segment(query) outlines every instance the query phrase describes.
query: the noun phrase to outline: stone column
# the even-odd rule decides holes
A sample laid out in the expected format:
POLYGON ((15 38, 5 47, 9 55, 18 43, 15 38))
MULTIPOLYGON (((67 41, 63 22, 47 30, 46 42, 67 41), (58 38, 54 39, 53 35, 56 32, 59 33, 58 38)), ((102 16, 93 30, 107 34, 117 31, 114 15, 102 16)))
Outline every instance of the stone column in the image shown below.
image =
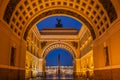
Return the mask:
POLYGON ((74 66, 74 75, 75 77, 79 77, 80 75, 80 59, 78 58, 79 59, 75 59, 73 64, 74 66))
POLYGON ((45 77, 45 65, 46 67, 45 59, 41 58, 39 60, 38 66, 39 65, 38 69, 39 71, 39 76, 45 77))

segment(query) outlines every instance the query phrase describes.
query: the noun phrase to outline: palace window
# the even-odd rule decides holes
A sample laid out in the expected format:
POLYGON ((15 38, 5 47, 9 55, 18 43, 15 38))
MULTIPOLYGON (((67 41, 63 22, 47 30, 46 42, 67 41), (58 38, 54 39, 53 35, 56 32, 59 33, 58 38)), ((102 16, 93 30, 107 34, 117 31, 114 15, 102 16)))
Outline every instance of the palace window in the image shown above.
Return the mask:
POLYGON ((106 59, 105 67, 106 66, 110 65, 109 64, 109 58, 108 47, 107 46, 105 47, 104 48, 106 59))
POLYGON ((16 48, 15 47, 11 47, 11 54, 10 61, 10 65, 13 66, 15 65, 15 58, 16 48))

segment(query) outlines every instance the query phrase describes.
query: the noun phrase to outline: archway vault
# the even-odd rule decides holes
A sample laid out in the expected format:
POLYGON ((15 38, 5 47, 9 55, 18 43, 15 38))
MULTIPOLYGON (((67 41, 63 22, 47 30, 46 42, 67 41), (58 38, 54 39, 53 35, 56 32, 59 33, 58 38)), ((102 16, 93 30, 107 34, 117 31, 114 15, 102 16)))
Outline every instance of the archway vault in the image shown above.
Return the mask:
POLYGON ((117 15, 114 7, 111 1, 112 0, 16 0, 9 0, 8 4, 5 11, 3 19, 10 25, 11 30, 17 34, 18 36, 24 38, 25 40, 28 33, 32 26, 36 24, 36 23, 44 18, 52 15, 61 14, 71 16, 77 19, 83 23, 86 24, 90 31, 92 35, 92 36, 94 40, 97 36, 98 37, 108 29, 110 25, 117 17, 117 15))
POLYGON ((42 51, 41 58, 44 58, 45 59, 48 53, 53 50, 59 48, 64 49, 68 51, 70 51, 68 52, 72 55, 73 59, 77 58, 78 57, 78 53, 76 51, 72 46, 67 43, 59 41, 55 42, 54 42, 45 47, 46 48, 42 51))

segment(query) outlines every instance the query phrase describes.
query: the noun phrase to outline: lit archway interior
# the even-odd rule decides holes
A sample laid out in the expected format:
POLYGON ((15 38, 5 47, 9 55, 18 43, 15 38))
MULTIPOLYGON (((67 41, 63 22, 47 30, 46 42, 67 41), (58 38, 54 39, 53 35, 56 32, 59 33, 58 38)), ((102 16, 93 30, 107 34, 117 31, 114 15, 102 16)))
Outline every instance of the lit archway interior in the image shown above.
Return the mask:
POLYGON ((0 38, 1 36, 0 42, 1 46, 0 47, 0 76, 1 74, 0 80, 23 80, 28 79, 32 77, 36 77, 42 74, 38 74, 41 73, 45 76, 44 74, 45 70, 45 56, 53 49, 57 48, 61 48, 64 46, 64 49, 68 50, 73 57, 75 58, 74 62, 75 66, 75 76, 82 77, 87 77, 91 78, 95 80, 116 80, 116 79, 120 80, 120 75, 119 77, 120 71, 120 27, 120 0, 0 0, 0 38), (83 27, 79 30, 79 34, 75 35, 58 35, 60 36, 52 35, 42 35, 38 29, 36 27, 37 23, 38 23, 51 16, 67 16, 72 18, 81 22, 83 27), (56 43, 57 45, 52 45, 54 46, 48 48, 48 46, 53 43, 56 43), (57 43, 64 43, 68 46, 64 45, 59 45, 57 43), (55 46, 60 46, 58 47, 55 46), (87 73, 89 72, 90 74, 87 73))

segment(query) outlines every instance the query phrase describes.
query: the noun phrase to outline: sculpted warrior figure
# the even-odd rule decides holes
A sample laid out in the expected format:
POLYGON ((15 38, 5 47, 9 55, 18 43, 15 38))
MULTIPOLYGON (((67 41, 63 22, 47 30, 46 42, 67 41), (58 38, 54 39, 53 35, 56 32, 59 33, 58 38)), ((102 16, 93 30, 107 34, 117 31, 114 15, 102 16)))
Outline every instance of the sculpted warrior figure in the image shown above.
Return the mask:
POLYGON ((59 18, 55 19, 57 20, 58 24, 61 24, 61 19, 57 19, 59 18))

